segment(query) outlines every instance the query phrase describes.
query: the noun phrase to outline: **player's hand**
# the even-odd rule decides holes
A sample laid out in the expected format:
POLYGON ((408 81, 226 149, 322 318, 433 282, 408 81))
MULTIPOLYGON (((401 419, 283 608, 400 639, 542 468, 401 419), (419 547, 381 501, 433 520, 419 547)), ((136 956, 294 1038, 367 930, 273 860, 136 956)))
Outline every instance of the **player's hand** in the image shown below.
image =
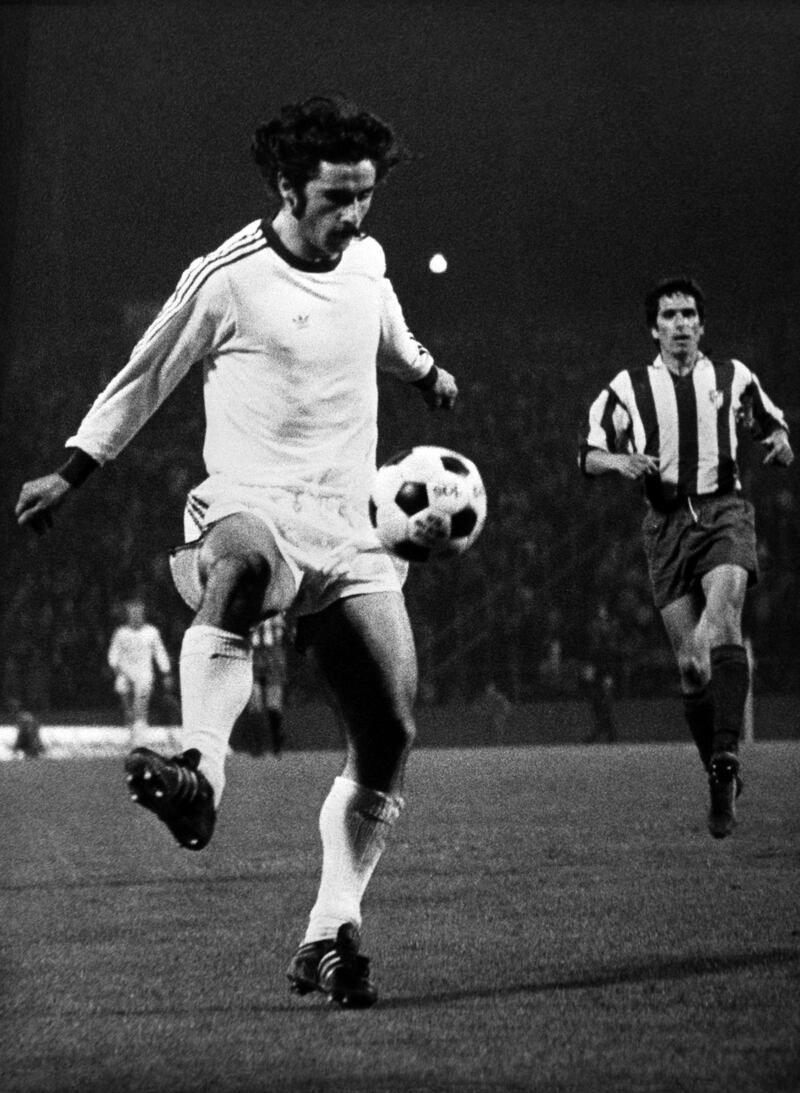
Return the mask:
POLYGON ((22 487, 15 511, 19 526, 30 526, 37 534, 42 535, 53 525, 53 511, 60 506, 71 489, 69 483, 58 474, 54 473, 25 483, 22 487))
POLYGON ((646 475, 658 473, 658 458, 653 456, 637 453, 619 454, 616 458, 616 469, 623 477, 633 480, 637 480, 646 475))
POLYGON ((449 373, 440 367, 437 367, 436 381, 434 385, 422 391, 422 396, 430 409, 452 409, 458 394, 458 388, 454 377, 449 373))
POLYGON ((793 462, 794 456, 786 430, 778 429, 763 440, 761 445, 767 450, 763 462, 767 464, 774 463, 781 466, 787 467, 793 462))

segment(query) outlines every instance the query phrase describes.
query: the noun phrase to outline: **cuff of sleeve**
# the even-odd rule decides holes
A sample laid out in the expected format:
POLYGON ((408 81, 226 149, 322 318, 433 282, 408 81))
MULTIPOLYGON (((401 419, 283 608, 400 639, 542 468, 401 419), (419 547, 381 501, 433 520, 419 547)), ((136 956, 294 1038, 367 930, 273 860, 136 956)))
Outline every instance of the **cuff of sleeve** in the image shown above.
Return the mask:
POLYGON ((81 449, 76 448, 70 450, 70 455, 68 459, 56 472, 62 478, 73 488, 78 488, 100 464, 81 449))
POLYGON ((436 382, 438 374, 438 369, 436 365, 432 365, 427 374, 419 380, 413 381, 413 385, 421 390, 427 390, 433 387, 436 382))
POLYGON ((586 469, 586 462, 588 454, 593 451, 603 450, 592 445, 586 444, 582 444, 579 449, 578 462, 581 474, 590 479, 593 477, 586 469))

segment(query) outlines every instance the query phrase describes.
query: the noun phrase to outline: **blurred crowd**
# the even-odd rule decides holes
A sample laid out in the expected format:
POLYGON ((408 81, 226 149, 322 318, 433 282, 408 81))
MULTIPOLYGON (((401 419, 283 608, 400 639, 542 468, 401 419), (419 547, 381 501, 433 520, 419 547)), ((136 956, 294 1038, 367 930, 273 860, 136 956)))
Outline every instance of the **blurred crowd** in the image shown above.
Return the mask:
MULTIPOLYGON (((673 659, 651 602, 639 537, 643 505, 637 486, 616 479, 584 480, 577 469, 577 445, 587 404, 617 368, 629 363, 611 337, 601 347, 576 330, 439 331, 428 344, 459 377, 463 397, 454 415, 429 415, 414 393, 382 379, 380 460, 412 444, 432 443, 453 447, 476 461, 485 479, 490 510, 486 526, 473 550, 453 561, 412 567, 406 590, 420 650, 422 703, 474 700, 488 689, 514 702, 581 695, 592 670, 613 671, 617 695, 642 696, 675 691, 673 659)), ((98 338, 94 353, 62 351, 56 366, 67 382, 52 383, 53 357, 42 347, 13 361, 5 376, 2 440, 5 549, 0 578, 0 686, 6 711, 15 700, 40 713, 113 709, 113 682, 105 654, 126 597, 141 596, 175 663, 190 614, 171 585, 168 550, 182 540, 182 510, 186 491, 203 476, 201 457, 203 425, 199 369, 188 377, 119 459, 93 475, 59 515, 55 531, 38 541, 16 529, 11 513, 22 480, 47 472, 61 462, 63 445, 97 392, 125 357, 118 344, 98 338), (30 376, 42 377, 32 393, 30 376)), ((766 691, 800 690, 796 654, 800 635, 797 474, 760 467, 758 452, 744 445, 744 484, 756 503, 763 580, 748 600, 746 623, 754 654, 756 686, 766 691)), ((756 344, 736 347, 796 426, 798 406, 788 349, 756 344), (769 363, 759 368, 754 353, 769 363)), ((317 678, 304 662, 291 658, 288 702, 319 701, 317 678)))

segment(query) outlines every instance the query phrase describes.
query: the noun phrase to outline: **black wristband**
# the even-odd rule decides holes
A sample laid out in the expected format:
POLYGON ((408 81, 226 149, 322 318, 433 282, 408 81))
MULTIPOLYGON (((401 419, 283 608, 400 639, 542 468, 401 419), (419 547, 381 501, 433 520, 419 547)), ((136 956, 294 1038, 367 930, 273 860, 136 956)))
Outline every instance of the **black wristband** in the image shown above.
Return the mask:
POLYGON ((79 448, 70 449, 70 456, 66 463, 55 472, 66 481, 71 487, 76 488, 80 487, 93 471, 101 465, 95 460, 79 448))
POLYGON ((436 382, 438 374, 438 369, 436 365, 432 365, 427 374, 419 380, 413 381, 413 385, 421 390, 427 390, 433 387, 436 382))

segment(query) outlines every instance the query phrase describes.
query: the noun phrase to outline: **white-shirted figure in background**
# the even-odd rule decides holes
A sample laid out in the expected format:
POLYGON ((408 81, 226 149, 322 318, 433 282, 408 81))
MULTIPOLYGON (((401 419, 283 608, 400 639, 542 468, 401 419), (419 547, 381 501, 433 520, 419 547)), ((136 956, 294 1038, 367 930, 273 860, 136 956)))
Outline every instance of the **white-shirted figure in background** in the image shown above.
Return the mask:
POLYGON ((402 589, 408 566, 384 551, 368 518, 369 491, 376 473, 378 368, 415 387, 429 409, 450 408, 458 395, 455 381, 411 335, 389 278, 381 245, 361 230, 377 186, 406 154, 388 124, 344 100, 319 97, 285 107, 254 134, 251 153, 279 207, 273 218, 253 222, 212 253, 191 265, 117 377, 102 392, 67 445, 73 452, 59 472, 24 484, 17 507, 18 520, 42 532, 52 523, 52 512, 92 470, 118 454, 193 366, 203 368, 206 427, 204 454, 207 478, 188 495, 185 545, 172 555, 175 585, 196 614, 184 637, 180 661, 183 752, 170 759, 146 749, 135 749, 125 762, 131 794, 163 821, 181 845, 199 851, 211 838, 222 795, 230 731, 252 693, 250 631, 263 617, 292 608, 300 647, 310 647, 341 712, 347 738, 347 758, 319 813, 323 852, 320 885, 303 940, 288 969, 289 985, 300 995, 317 989, 342 1006, 370 1006, 377 998, 366 957, 359 953, 362 897, 402 808, 404 769, 415 732, 417 657, 402 589))
POLYGON ((135 747, 144 743, 146 730, 149 724, 149 712, 157 671, 159 672, 165 687, 171 689, 171 662, 160 633, 156 626, 146 620, 145 604, 136 598, 125 602, 126 622, 114 629, 106 658, 115 678, 114 689, 120 700, 124 722, 130 732, 130 746, 135 747))

